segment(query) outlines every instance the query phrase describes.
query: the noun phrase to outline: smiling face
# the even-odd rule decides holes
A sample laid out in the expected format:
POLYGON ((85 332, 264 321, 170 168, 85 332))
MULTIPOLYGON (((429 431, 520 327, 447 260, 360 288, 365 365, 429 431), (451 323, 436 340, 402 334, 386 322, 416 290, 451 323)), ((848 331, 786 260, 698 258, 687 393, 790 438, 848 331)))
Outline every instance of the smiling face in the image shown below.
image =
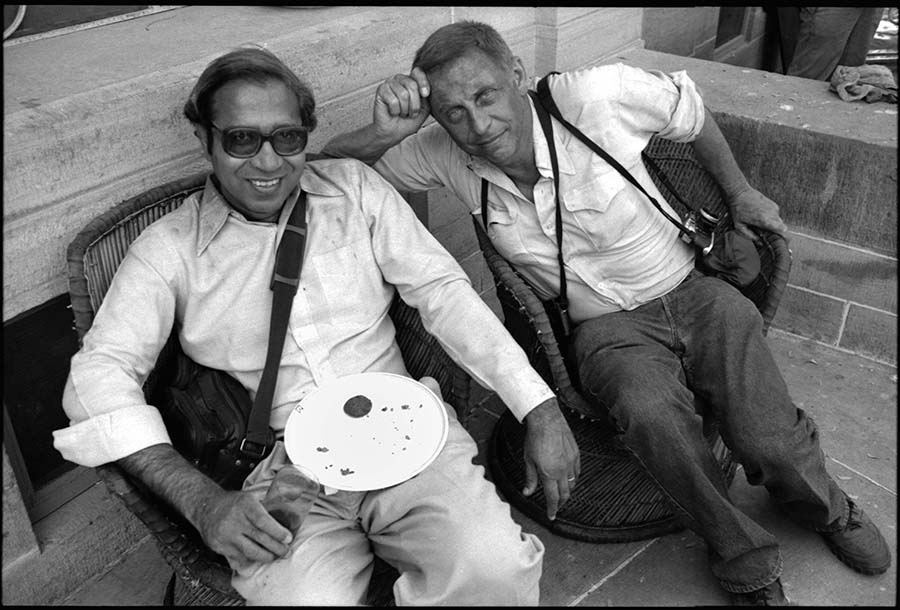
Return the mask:
MULTIPOLYGON (((211 129, 207 132, 198 130, 206 157, 211 163, 222 194, 229 203, 251 221, 276 222, 286 198, 298 185, 305 163, 305 153, 282 157, 274 151, 270 142, 264 142, 257 154, 250 158, 235 158, 226 153, 222 146, 222 131, 211 129), (207 137, 213 137, 211 150, 207 145, 207 137)), ((268 79, 263 84, 239 79, 223 85, 215 94, 212 105, 212 121, 223 131, 236 127, 254 128, 267 135, 278 127, 302 125, 297 97, 280 80, 268 79)))
POLYGON ((430 102, 432 114, 461 148, 472 155, 486 159, 505 171, 533 164, 531 116, 525 72, 520 60, 516 58, 511 68, 497 65, 490 57, 478 50, 472 50, 428 75, 431 88, 430 102))

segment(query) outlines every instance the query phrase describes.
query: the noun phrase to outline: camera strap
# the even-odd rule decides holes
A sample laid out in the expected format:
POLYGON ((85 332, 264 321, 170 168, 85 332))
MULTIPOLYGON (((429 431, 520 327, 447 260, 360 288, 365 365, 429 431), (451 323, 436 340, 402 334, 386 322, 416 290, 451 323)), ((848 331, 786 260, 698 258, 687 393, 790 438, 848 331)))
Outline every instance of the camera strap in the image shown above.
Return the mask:
MULTIPOLYGON (((592 150, 606 161, 634 186, 639 189, 662 214, 685 234, 692 235, 693 231, 667 213, 655 198, 651 196, 637 180, 616 160, 597 144, 562 116, 550 92, 548 81, 549 76, 559 74, 558 72, 550 72, 537 83, 537 98, 539 102, 536 107, 541 106, 561 123, 574 135, 592 150)), ((680 197, 670 184, 665 184, 675 195, 677 199, 689 209, 691 209, 680 197)), ((642 153, 642 158, 656 168, 655 163, 646 155, 642 153)), ((551 155, 555 155, 551 146, 551 155)))
POLYGON ((261 459, 268 452, 270 411, 290 313, 294 296, 297 291, 306 241, 306 222, 307 194, 301 189, 296 203, 289 217, 276 252, 276 258, 270 288, 273 292, 273 299, 270 324, 268 347, 264 369, 249 417, 245 436, 240 446, 241 452, 256 460, 261 459))
MULTIPOLYGON (((555 230, 557 246, 557 257, 560 274, 560 283, 559 296, 555 299, 560 315, 559 319, 563 333, 567 338, 571 333, 571 323, 568 312, 567 285, 562 248, 563 232, 561 209, 559 194, 559 179, 558 162, 555 149, 555 144, 552 133, 552 126, 549 115, 540 105, 536 103, 539 119, 549 145, 555 192, 555 230)), ((488 207, 487 203, 489 183, 486 179, 482 178, 481 193, 481 200, 482 220, 487 235, 488 223, 488 207)), ((533 93, 528 93, 534 97, 533 93)))

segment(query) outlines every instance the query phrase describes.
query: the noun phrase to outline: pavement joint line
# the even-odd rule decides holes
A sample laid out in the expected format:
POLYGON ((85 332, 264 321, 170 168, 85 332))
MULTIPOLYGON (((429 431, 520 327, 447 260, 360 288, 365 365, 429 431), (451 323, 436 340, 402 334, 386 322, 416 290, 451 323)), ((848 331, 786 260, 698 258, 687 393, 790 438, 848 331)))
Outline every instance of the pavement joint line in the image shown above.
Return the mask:
POLYGON ((895 490, 891 490, 891 489, 881 484, 862 473, 847 465, 831 456, 828 456, 830 460, 831 460, 857 475, 868 481, 874 485, 882 489, 895 496, 897 495, 895 490))
POLYGON ((897 368, 897 363, 892 361, 882 360, 870 355, 851 350, 843 347, 806 336, 798 334, 776 327, 770 327, 768 337, 776 337, 780 335, 781 337, 803 342, 808 342, 851 356, 866 360, 872 363, 895 369, 897 368))
POLYGON ((868 255, 870 255, 896 262, 898 260, 896 256, 891 256, 872 250, 867 249, 842 242, 804 233, 800 231, 789 230, 790 233, 803 237, 807 239, 841 247, 859 252, 868 255))
POLYGON ((644 552, 648 548, 660 538, 653 538, 636 551, 619 565, 614 570, 592 586, 586 591, 567 604, 568 607, 573 607, 579 604, 591 594, 620 572, 631 562, 644 552))

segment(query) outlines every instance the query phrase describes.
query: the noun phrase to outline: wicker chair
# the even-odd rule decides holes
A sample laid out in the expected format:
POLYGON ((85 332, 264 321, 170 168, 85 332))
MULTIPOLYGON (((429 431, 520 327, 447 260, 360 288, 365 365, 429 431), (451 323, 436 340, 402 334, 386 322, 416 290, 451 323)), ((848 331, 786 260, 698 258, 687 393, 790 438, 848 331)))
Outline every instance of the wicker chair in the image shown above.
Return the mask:
MULTIPOLYGON (((547 310, 530 285, 494 250, 477 216, 473 218, 481 250, 494 277, 507 328, 527 352, 534 367, 555 390, 581 450, 582 474, 572 496, 552 522, 546 519, 543 495, 540 490, 528 498, 521 494, 525 479, 523 456, 524 428, 507 411, 495 426, 490 443, 489 465, 494 482, 511 504, 555 533, 579 540, 593 542, 624 542, 644 539, 676 531, 683 527, 682 521, 664 492, 646 473, 609 423, 584 417, 592 411, 578 389, 575 371, 562 355, 547 310)), ((651 161, 646 163, 653 179, 663 195, 681 215, 685 212, 670 189, 676 189, 684 201, 701 202, 722 217, 717 232, 724 230, 730 222, 724 202, 715 182, 696 160, 691 146, 654 138, 645 153, 651 161)), ((754 302, 762 314, 766 331, 771 322, 786 284, 791 262, 790 252, 784 239, 772 233, 762 232, 759 248, 763 273, 743 293, 754 302)), ((707 422, 705 435, 730 485, 736 468, 713 423, 707 422)))
MULTIPOLYGON (((159 186, 119 204, 90 222, 71 243, 67 254, 70 295, 79 343, 88 330, 117 268, 131 243, 148 225, 179 206, 187 196, 203 188, 206 178, 204 173, 159 186)), ((199 534, 185 519, 115 464, 99 466, 96 471, 111 493, 120 499, 144 524, 153 535, 162 555, 174 572, 163 598, 164 605, 243 605, 244 601, 230 585, 231 571, 224 559, 206 547, 199 534)), ((397 340, 409 372, 416 378, 429 374, 439 382, 445 400, 456 409, 463 424, 468 414, 470 380, 467 374, 450 359, 434 338, 424 330, 417 311, 397 298, 389 311, 397 331, 397 340)), ((150 404, 156 404, 174 368, 171 364, 180 350, 177 338, 173 334, 162 351, 155 367, 143 388, 150 404)), ((372 605, 393 605, 392 585, 398 574, 391 566, 377 559, 367 601, 372 605)))

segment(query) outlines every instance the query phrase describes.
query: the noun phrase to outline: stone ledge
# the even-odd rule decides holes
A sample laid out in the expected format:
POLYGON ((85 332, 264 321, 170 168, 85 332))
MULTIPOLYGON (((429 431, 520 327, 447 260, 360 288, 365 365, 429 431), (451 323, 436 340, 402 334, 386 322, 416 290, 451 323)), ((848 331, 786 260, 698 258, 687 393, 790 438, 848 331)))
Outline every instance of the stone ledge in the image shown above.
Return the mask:
POLYGON ((897 106, 885 103, 844 102, 828 89, 828 83, 639 49, 619 53, 614 59, 646 68, 656 68, 669 72, 684 69, 696 81, 749 181, 781 205, 783 218, 789 227, 890 255, 896 255, 897 197, 897 106))

